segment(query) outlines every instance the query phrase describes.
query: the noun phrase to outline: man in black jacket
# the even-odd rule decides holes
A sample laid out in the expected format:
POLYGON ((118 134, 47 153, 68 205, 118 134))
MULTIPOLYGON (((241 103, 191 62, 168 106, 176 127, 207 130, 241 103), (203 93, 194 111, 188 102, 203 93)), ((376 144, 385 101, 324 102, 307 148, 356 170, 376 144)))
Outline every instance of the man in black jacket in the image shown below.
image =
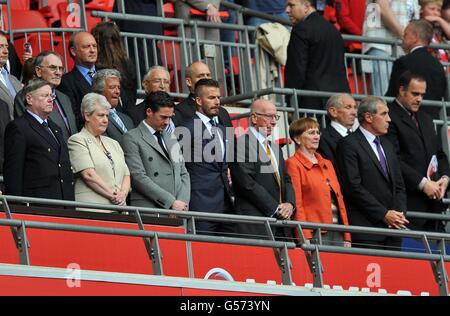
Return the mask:
MULTIPOLYGON (((408 54, 401 57, 394 62, 388 89, 386 96, 396 97, 399 90, 399 77, 407 70, 419 75, 425 79, 427 84, 426 93, 424 97, 425 100, 435 100, 440 101, 445 95, 447 84, 446 76, 442 64, 434 57, 430 54, 427 47, 430 43, 433 35, 433 30, 430 24, 424 20, 415 20, 410 22, 404 31, 403 43, 402 45, 404 49, 408 54)), ((439 117, 439 108, 433 107, 427 107, 422 109, 435 119, 439 117)))
MULTIPOLYGON (((348 218, 351 225, 364 226, 382 228, 405 229, 408 222, 404 214, 406 210, 406 194, 400 166, 394 147, 388 140, 379 137, 387 133, 390 121, 389 110, 384 101, 377 97, 367 97, 361 101, 358 111, 358 118, 360 126, 355 132, 339 141, 336 155, 340 176, 340 181, 347 209, 348 218)), ((400 238, 389 236, 358 233, 353 233, 352 238, 353 245, 360 247, 374 246, 382 248, 389 247, 400 247, 401 243, 400 238)))
MULTIPOLYGON (((197 82, 202 79, 211 79, 211 72, 208 66, 204 63, 200 61, 196 61, 190 65, 186 68, 186 76, 185 80, 186 84, 189 89, 190 93, 188 97, 183 101, 176 105, 175 110, 175 115, 173 119, 175 126, 178 126, 193 119, 196 111, 196 104, 194 90, 197 82)), ((225 127, 231 127, 232 125, 230 117, 228 113, 224 108, 220 107, 218 117, 220 125, 221 124, 225 127)))
MULTIPOLYGON (((405 182, 407 197, 407 210, 434 213, 442 213, 445 209, 442 200, 449 184, 450 169, 448 159, 442 148, 441 140, 436 133, 432 119, 420 106, 428 86, 424 78, 407 70, 398 80, 399 89, 395 101, 389 104, 390 114, 392 120, 387 136, 394 146, 400 161, 402 173, 405 182), (433 158, 438 168, 432 175, 428 175, 428 169, 433 158)), ((410 228, 421 230, 442 231, 443 227, 440 221, 428 221, 420 219, 410 219, 410 228)))
MULTIPOLYGON (((288 0, 286 11, 294 25, 292 30, 287 52, 287 60, 285 69, 286 87, 291 88, 308 90, 338 92, 350 92, 349 86, 346 76, 346 71, 344 61, 344 43, 342 37, 332 24, 325 20, 315 9, 315 0, 288 0)), ((306 108, 323 110, 325 105, 326 99, 322 98, 306 97, 299 97, 299 107, 306 108)))

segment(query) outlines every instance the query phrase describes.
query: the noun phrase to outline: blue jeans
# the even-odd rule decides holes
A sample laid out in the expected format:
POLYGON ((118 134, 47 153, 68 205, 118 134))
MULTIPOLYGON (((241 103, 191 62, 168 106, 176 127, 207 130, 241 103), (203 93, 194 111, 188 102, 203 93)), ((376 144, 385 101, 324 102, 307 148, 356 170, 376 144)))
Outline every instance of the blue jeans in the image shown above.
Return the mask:
MULTIPOLYGON (((379 60, 372 60, 372 95, 380 96, 384 96, 387 90, 388 86, 393 63, 391 61, 379 60)), ((387 58, 391 56, 383 50, 376 48, 371 48, 367 53, 367 55, 387 58)))

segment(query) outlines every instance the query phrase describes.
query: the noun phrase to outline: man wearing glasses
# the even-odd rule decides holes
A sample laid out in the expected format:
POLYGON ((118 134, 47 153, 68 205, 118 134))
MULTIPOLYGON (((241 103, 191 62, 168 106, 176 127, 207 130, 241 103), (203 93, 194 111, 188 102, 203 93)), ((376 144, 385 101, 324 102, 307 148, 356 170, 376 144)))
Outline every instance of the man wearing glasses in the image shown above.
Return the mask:
MULTIPOLYGON (((61 57, 56 52, 50 51, 43 51, 36 56, 35 63, 35 73, 36 77, 43 79, 51 86, 53 94, 55 98, 53 102, 53 110, 48 117, 61 128, 64 140, 66 143, 70 136, 78 132, 76 121, 71 102, 68 96, 57 89, 61 82, 62 75, 65 73, 61 57)), ((14 115, 16 118, 21 116, 25 113, 26 109, 24 102, 24 91, 22 90, 18 92, 14 101, 14 115)))
POLYGON ((4 175, 5 193, 11 195, 64 200, 74 200, 74 185, 67 145, 63 138, 61 128, 48 119, 53 110, 54 97, 51 86, 47 81, 40 79, 32 79, 24 89, 24 101, 27 107, 22 117, 16 119, 8 124, 5 131, 5 150, 4 175))
MULTIPOLYGON (((268 139, 273 133, 279 118, 275 105, 270 100, 258 99, 251 105, 250 127, 247 133, 238 138, 235 147, 235 159, 231 167, 231 172, 235 197, 235 208, 237 214, 249 216, 274 217, 283 220, 289 220, 294 212, 295 196, 290 177, 287 172, 281 149, 268 139)), ((270 238, 264 225, 246 224, 238 224, 238 232, 247 238, 266 239, 270 238)), ((292 231, 285 229, 272 227, 272 231, 276 238, 284 240, 292 237, 292 231)))

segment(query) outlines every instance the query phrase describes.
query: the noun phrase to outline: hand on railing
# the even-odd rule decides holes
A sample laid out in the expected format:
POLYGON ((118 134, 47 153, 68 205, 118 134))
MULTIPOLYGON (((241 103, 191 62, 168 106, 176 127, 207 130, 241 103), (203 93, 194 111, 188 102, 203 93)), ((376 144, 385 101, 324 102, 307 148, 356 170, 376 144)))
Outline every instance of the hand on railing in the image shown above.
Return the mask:
POLYGON ((207 21, 217 23, 221 23, 221 19, 220 17, 218 8, 217 8, 212 4, 208 4, 206 12, 207 17, 207 21))

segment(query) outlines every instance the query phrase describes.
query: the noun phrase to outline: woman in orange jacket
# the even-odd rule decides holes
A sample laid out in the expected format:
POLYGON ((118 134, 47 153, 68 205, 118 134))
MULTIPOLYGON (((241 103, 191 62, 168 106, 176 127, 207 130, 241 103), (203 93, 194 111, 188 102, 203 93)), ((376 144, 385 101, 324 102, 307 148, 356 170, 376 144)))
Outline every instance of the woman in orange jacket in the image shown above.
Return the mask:
MULTIPOLYGON (((295 142, 297 149, 296 153, 286 161, 287 168, 295 191, 296 199, 296 212, 294 219, 298 221, 348 225, 348 220, 343 198, 334 168, 330 161, 323 158, 320 154, 316 152, 319 145, 320 137, 319 125, 317 121, 311 118, 303 118, 293 122, 290 126, 289 131, 291 139, 295 142)), ((343 245, 349 247, 351 241, 349 232, 344 232, 322 231, 322 241, 329 245, 343 245)), ((309 239, 313 238, 311 230, 304 230, 305 237, 309 239)))

